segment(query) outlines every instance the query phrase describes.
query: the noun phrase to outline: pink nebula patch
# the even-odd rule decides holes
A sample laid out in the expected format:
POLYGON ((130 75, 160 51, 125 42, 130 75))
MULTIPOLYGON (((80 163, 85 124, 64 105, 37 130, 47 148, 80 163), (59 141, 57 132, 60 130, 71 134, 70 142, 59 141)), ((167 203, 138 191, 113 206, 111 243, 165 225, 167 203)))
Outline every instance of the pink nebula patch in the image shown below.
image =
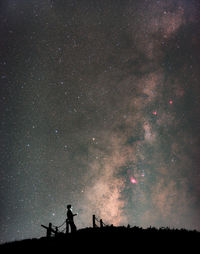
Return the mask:
POLYGON ((133 177, 130 177, 130 179, 131 183, 136 184, 137 184, 137 180, 133 177))

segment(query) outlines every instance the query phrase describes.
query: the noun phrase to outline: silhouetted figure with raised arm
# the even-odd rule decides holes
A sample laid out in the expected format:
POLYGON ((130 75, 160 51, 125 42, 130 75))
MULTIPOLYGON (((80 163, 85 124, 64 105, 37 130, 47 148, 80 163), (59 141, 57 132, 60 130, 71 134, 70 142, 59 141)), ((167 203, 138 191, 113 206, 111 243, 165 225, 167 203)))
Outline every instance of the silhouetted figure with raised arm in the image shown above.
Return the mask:
POLYGON ((71 205, 67 205, 67 221, 70 226, 71 230, 71 232, 76 232, 77 229, 75 224, 74 223, 74 219, 72 218, 78 214, 73 214, 72 210, 72 206, 71 205))

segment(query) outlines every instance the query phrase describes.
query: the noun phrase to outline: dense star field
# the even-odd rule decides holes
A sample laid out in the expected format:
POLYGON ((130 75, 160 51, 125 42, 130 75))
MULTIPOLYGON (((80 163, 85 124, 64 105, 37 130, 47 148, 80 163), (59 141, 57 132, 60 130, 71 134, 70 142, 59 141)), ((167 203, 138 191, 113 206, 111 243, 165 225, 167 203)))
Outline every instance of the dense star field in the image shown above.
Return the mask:
POLYGON ((78 214, 74 221, 78 228, 91 226, 92 214, 97 214, 106 224, 140 226, 145 228, 149 226, 194 229, 200 230, 200 134, 200 15, 200 0, 34 0, 0 0, 0 7, 0 180, 0 223, 1 227, 0 242, 43 236, 46 231, 39 225, 51 222, 58 226, 66 219, 66 206, 71 203, 78 214))

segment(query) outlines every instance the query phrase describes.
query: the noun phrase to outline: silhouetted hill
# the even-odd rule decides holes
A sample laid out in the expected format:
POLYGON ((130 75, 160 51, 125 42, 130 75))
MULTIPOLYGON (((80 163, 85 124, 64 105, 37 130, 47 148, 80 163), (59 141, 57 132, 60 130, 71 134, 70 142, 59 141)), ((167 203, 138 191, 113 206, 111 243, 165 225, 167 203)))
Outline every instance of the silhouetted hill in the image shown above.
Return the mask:
POLYGON ((176 229, 162 228, 158 229, 154 228, 143 229, 138 227, 133 227, 129 228, 125 227, 120 227, 108 226, 110 227, 98 228, 86 228, 78 230, 76 233, 68 234, 59 234, 55 237, 48 238, 44 237, 37 239, 30 239, 7 243, 0 245, 0 253, 6 253, 9 251, 17 251, 26 253, 29 252, 44 251, 45 253, 50 252, 55 253, 53 252, 59 253, 59 251, 66 252, 76 251, 81 252, 85 251, 93 253, 100 251, 114 251, 123 250, 123 254, 127 250, 132 252, 144 250, 153 252, 158 251, 161 253, 167 250, 171 252, 175 251, 188 250, 191 254, 191 250, 198 246, 200 242, 200 232, 196 231, 190 231, 183 229, 176 229))

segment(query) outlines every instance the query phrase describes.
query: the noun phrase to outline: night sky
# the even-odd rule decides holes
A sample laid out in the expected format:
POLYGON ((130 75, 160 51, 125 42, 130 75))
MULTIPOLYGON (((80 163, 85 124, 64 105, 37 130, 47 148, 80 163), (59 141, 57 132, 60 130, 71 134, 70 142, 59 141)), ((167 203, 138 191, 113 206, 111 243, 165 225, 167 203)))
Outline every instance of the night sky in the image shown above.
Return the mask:
POLYGON ((194 229, 200 230, 200 70, 200 0, 33 0, 0 0, 0 7, 0 226, 0 242, 44 236, 46 231, 39 225, 51 222, 55 225, 59 225, 66 219, 66 204, 72 204, 75 212, 79 213, 75 220, 78 228, 92 226, 92 213, 103 219, 106 224, 139 226, 144 228, 149 226, 194 229))

